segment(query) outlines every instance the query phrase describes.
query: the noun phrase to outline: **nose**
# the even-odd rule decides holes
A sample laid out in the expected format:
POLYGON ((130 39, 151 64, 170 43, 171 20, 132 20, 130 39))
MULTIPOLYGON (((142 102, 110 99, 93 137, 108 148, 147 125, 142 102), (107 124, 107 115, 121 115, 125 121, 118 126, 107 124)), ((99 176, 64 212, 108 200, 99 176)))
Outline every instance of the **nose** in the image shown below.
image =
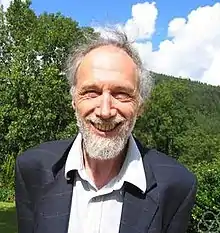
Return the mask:
POLYGON ((97 107, 95 111, 96 115, 99 117, 104 119, 108 119, 114 117, 117 113, 116 109, 112 107, 112 101, 111 94, 107 92, 103 92, 103 93, 100 97, 100 102, 97 107))

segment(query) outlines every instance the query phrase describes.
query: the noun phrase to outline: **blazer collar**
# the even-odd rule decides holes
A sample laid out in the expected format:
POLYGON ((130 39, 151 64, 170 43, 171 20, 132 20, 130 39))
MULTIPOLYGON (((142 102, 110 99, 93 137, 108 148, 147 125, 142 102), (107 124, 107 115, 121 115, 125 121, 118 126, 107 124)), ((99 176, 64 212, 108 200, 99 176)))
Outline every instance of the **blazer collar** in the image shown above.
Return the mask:
POLYGON ((150 162, 148 158, 148 150, 144 149, 138 141, 136 140, 137 145, 142 155, 144 166, 147 182, 147 189, 145 193, 142 192, 130 183, 125 183, 124 195, 124 199, 121 218, 120 229, 119 233, 128 233, 143 232, 147 232, 155 215, 158 209, 159 203, 158 204, 159 195, 155 189, 157 185, 156 181, 150 162))
POLYGON ((150 149, 146 148, 143 147, 139 141, 135 138, 135 141, 140 152, 143 160, 144 167, 147 183, 147 188, 146 193, 150 191, 151 189, 155 188, 157 184, 153 171, 149 158, 149 153, 150 149))
MULTIPOLYGON (((157 185, 150 161, 148 158, 148 149, 144 149, 138 140, 135 139, 138 147, 141 153, 143 160, 147 183, 147 188, 145 193, 144 193, 134 185, 125 182, 124 187, 124 199, 121 218, 120 228, 119 232, 122 233, 147 232, 148 227, 149 228, 154 216, 158 209, 158 194, 155 188, 157 185)), ((57 198, 57 202, 60 204, 57 207, 61 205, 65 206, 66 210, 70 212, 72 192, 72 186, 76 172, 68 173, 70 179, 67 181, 64 175, 64 169, 67 157, 75 137, 73 139, 67 142, 63 148, 63 153, 58 160, 52 167, 54 178, 60 180, 60 187, 64 192, 66 191, 70 194, 64 199, 57 198), (59 202, 62 201, 62 203, 59 202)), ((59 232, 64 232, 68 225, 69 215, 66 215, 65 220, 62 225, 59 226, 59 232)), ((56 203, 55 199, 53 203, 56 203)), ((59 209, 56 210, 59 211, 59 209)))
POLYGON ((58 159, 56 161, 52 166, 52 168, 53 176, 56 177, 60 170, 63 169, 64 169, 65 165, 68 155, 73 143, 75 140, 76 136, 73 136, 75 137, 71 139, 66 141, 66 143, 61 145, 62 146, 60 154, 58 155, 58 159))
MULTIPOLYGON (((145 172, 147 183, 147 191, 148 191, 153 188, 156 184, 156 180, 154 176, 153 171, 147 158, 149 156, 147 156, 149 149, 144 148, 139 141, 135 138, 134 138, 138 148, 141 154, 143 161, 145 172)), ((68 155, 73 143, 75 140, 77 136, 77 135, 71 139, 66 141, 66 142, 67 143, 59 145, 62 147, 60 151, 61 151, 59 155, 58 154, 58 158, 56 161, 52 166, 52 171, 55 178, 58 173, 65 165, 68 155)), ((68 175, 73 178, 74 178, 74 176, 70 174, 68 175)))

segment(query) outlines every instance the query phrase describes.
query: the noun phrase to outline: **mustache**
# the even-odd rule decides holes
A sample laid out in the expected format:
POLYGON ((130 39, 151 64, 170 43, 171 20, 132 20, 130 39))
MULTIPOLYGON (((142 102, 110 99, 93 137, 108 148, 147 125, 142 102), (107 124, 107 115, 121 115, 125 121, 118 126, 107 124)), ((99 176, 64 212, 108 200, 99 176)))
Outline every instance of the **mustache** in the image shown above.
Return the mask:
POLYGON ((114 118, 105 120, 106 119, 102 119, 93 115, 92 117, 92 115, 87 117, 86 116, 86 121, 90 121, 95 124, 118 124, 123 122, 127 120, 123 117, 119 115, 118 115, 115 117, 114 118))

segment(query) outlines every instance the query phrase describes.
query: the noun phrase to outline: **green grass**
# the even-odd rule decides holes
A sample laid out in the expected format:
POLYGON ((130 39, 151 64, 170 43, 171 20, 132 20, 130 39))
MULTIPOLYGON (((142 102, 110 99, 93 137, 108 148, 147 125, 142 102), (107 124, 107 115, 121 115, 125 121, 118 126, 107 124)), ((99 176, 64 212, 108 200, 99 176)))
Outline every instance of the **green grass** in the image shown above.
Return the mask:
POLYGON ((16 217, 15 207, 14 203, 12 203, 0 202, 0 232, 3 233, 15 233, 17 232, 16 217))

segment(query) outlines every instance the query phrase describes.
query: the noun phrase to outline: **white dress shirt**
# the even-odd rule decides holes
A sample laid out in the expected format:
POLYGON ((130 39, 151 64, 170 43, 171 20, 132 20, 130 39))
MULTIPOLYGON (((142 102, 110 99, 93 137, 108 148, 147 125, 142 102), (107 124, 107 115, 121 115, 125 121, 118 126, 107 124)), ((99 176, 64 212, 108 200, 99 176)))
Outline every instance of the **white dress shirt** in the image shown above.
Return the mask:
POLYGON ((141 155, 136 145, 134 138, 130 135, 128 148, 124 163, 118 175, 114 178, 106 185, 100 189, 97 189, 95 185, 88 176, 84 168, 83 162, 82 141, 82 135, 79 133, 72 146, 68 155, 65 167, 65 176, 68 180, 67 173, 72 170, 77 170, 73 188, 73 193, 71 207, 68 230, 68 233, 118 233, 120 224, 123 201, 123 185, 125 181, 137 186, 142 192, 146 192, 146 179, 141 155))

